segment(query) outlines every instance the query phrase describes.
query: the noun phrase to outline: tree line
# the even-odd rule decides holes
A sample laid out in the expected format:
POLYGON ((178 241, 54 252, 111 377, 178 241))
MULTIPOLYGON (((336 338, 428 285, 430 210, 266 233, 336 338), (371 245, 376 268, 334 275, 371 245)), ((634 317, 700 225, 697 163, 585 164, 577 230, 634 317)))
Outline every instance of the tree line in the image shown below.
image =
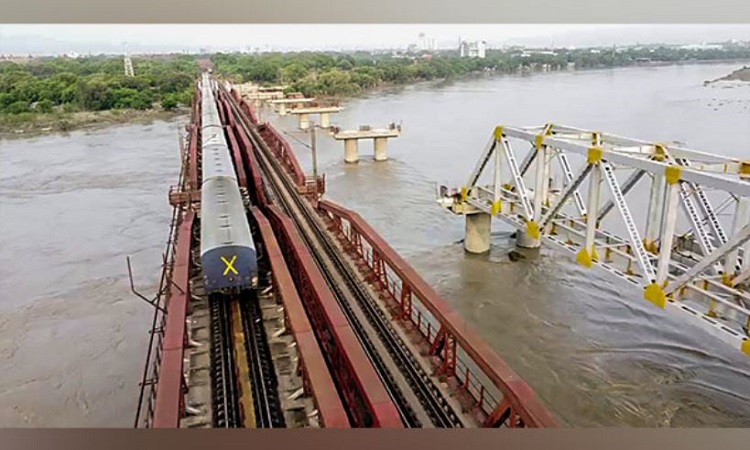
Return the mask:
POLYGON ((20 63, 0 62, 0 114, 24 114, 85 111, 99 111, 113 109, 136 109, 143 110, 159 107, 169 110, 181 105, 191 104, 199 69, 195 58, 190 56, 180 56, 161 58, 133 58, 135 77, 125 77, 122 57, 97 56, 78 58, 40 58, 20 63))
MULTIPOLYGON (((237 82, 253 82, 266 85, 284 83, 290 90, 318 96, 352 96, 381 85, 400 84, 439 79, 452 79, 477 72, 510 73, 538 70, 563 70, 571 65, 578 69, 627 66, 646 61, 659 62, 704 61, 727 59, 750 59, 750 46, 728 45, 720 49, 697 49, 656 46, 638 48, 527 50, 520 48, 486 51, 486 58, 460 58, 457 51, 409 54, 377 54, 363 51, 347 53, 315 52, 246 54, 214 54, 211 59, 217 73, 237 82)), ((0 115, 17 115, 19 120, 40 113, 60 113, 117 109, 149 109, 161 107, 166 110, 191 103, 199 70, 199 55, 169 55, 133 58, 135 77, 125 77, 122 58, 118 56, 94 56, 78 58, 36 58, 23 63, 0 62, 0 115)))
POLYGON ((729 45, 719 49, 698 49, 657 46, 635 48, 563 49, 530 51, 519 48, 500 50, 487 50, 485 58, 460 58, 457 51, 440 51, 429 54, 424 52, 410 55, 375 54, 367 52, 339 53, 312 52, 248 54, 217 54, 212 57, 215 70, 220 74, 238 82, 253 82, 265 85, 282 83, 289 86, 289 90, 301 92, 306 95, 327 96, 343 96, 356 95, 374 87, 386 84, 402 84, 439 79, 451 79, 477 72, 510 73, 539 70, 546 65, 546 70, 562 70, 572 67, 579 69, 618 67, 650 62, 665 63, 735 59, 750 59, 750 46, 729 45))

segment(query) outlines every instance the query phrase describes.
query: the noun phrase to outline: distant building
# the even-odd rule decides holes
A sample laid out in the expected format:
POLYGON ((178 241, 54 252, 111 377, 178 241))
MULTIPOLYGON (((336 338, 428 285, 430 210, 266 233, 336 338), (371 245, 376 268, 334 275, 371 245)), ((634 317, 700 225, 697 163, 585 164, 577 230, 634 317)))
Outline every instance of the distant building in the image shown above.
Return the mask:
POLYGON ((434 51, 437 49, 436 40, 428 36, 424 33, 419 33, 417 42, 416 46, 416 50, 421 51, 434 51))
POLYGON ((485 58, 486 54, 486 41, 475 41, 471 42, 463 41, 459 41, 459 49, 460 57, 479 58, 485 58))
POLYGON ((681 49, 690 50, 722 50, 724 45, 716 44, 710 44, 702 43, 700 44, 693 44, 685 45, 680 47, 681 49))
POLYGON ((32 55, 15 55, 10 54, 6 55, 0 55, 0 61, 4 61, 16 63, 25 63, 30 61, 34 58, 33 57, 32 55))

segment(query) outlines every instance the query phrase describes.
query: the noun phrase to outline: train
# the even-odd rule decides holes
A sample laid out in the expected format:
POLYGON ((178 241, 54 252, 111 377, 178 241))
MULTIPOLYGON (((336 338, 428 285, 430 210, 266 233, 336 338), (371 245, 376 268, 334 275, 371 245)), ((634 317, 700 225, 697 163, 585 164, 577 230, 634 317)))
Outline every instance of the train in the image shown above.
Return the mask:
POLYGON ((216 82, 210 78, 209 74, 204 72, 200 81, 201 101, 201 126, 202 162, 200 251, 202 270, 207 293, 234 293, 257 287, 258 279, 258 269, 256 247, 250 230, 244 202, 241 194, 223 127, 219 114, 215 91, 217 87, 216 82))

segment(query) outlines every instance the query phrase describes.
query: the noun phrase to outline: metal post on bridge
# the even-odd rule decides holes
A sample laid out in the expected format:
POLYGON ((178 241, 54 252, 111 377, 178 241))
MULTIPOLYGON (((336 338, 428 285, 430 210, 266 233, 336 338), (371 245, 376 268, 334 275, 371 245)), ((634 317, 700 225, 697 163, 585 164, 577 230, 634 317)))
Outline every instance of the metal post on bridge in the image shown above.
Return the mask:
POLYGON ((310 123, 311 142, 312 162, 313 178, 317 184, 318 173, 317 168, 316 130, 317 125, 313 122, 310 123))

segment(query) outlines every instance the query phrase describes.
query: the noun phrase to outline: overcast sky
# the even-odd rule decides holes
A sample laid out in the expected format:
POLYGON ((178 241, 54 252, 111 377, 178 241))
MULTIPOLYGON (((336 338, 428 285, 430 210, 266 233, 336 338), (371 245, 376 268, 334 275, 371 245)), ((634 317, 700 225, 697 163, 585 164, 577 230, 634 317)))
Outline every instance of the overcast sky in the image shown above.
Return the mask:
POLYGON ((518 44, 532 46, 577 46, 620 45, 654 43, 682 44, 729 40, 734 39, 750 41, 750 25, 519 25, 515 24, 477 25, 366 25, 362 24, 332 25, 187 25, 170 24, 166 25, 0 25, 0 54, 58 54, 68 52, 88 53, 159 52, 208 50, 213 51, 243 50, 249 47, 267 50, 313 50, 318 49, 341 50, 380 48, 403 48, 416 41, 421 32, 436 40, 440 48, 455 48, 459 37, 468 40, 484 39, 491 46, 518 44))

